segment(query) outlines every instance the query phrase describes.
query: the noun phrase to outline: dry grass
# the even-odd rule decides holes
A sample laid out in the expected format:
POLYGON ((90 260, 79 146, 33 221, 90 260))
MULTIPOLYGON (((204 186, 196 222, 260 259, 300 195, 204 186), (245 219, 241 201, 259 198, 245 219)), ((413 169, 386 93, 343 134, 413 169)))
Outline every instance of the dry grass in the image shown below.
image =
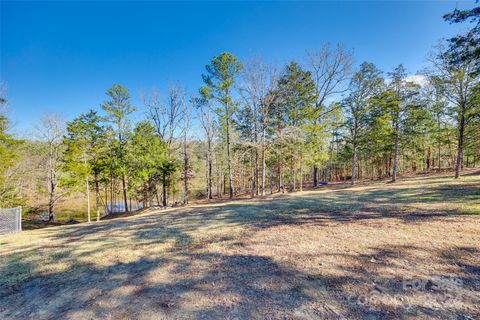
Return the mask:
POLYGON ((175 318, 342 319, 436 318, 465 319, 480 317, 480 216, 475 214, 480 211, 480 175, 468 175, 457 181, 443 177, 414 178, 394 184, 380 183, 354 187, 336 185, 313 191, 268 197, 264 199, 236 201, 156 212, 97 223, 55 227, 28 231, 0 238, 0 319, 45 319, 60 318, 83 319, 167 319, 175 318), (413 279, 417 287, 407 286, 413 279))

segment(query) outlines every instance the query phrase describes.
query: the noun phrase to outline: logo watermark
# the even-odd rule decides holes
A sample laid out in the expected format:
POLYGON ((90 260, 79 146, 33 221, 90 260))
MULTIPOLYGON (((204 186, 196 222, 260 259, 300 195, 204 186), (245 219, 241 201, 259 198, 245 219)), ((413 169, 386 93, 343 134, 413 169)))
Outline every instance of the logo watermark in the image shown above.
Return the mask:
POLYGON ((440 305, 444 308, 452 307, 463 299, 459 291, 464 285, 463 279, 453 276, 438 276, 430 279, 410 278, 402 278, 401 287, 393 290, 388 290, 389 286, 384 286, 374 285, 372 289, 364 294, 356 296, 349 296, 347 299, 349 304, 372 311, 381 311, 376 308, 382 305, 388 305, 394 307, 400 307, 410 311, 415 306, 419 306, 419 296, 421 296, 420 306, 432 309, 438 309, 440 305))

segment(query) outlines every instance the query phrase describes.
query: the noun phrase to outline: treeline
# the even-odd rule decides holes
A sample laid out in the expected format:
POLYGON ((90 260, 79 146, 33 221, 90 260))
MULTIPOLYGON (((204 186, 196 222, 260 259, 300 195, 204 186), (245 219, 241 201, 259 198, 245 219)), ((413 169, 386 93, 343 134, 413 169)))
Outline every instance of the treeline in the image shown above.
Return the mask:
MULTIPOLYGON (((428 58, 430 67, 413 77, 402 65, 384 72, 368 61, 355 66, 353 52, 342 46, 323 45, 319 50, 308 52, 304 63, 293 61, 280 68, 265 63, 260 59, 241 61, 230 53, 221 53, 208 64, 202 77, 204 83, 197 93, 189 94, 180 86, 171 86, 163 99, 157 91, 141 96, 143 106, 133 106, 129 90, 117 83, 106 91, 106 98, 98 110, 90 110, 65 124, 54 116, 46 117, 38 129, 39 137, 31 141, 17 141, 6 133, 6 119, 2 118, 1 142, 2 172, 2 207, 26 202, 34 210, 47 210, 50 220, 54 220, 57 202, 76 191, 86 194, 89 221, 94 209, 96 218, 114 211, 120 202, 123 210, 186 203, 192 198, 234 197, 241 194, 249 194, 253 197, 275 192, 295 191, 329 181, 347 181, 353 184, 359 179, 390 178, 393 182, 401 175, 411 172, 452 169, 457 179, 464 166, 476 166, 480 161, 480 94, 478 40, 478 26, 464 36, 455 37, 445 46, 439 46, 428 58), (132 122, 132 113, 141 108, 146 116, 144 120, 132 122)), ((445 17, 454 23, 469 19, 469 11, 456 11, 445 17)))

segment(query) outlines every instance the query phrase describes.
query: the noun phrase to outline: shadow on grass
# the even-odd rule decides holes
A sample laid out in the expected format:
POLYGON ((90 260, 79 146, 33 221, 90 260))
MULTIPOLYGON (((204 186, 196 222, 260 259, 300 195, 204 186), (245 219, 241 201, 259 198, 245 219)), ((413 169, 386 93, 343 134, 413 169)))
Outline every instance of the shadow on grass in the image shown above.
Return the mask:
POLYGON ((212 206, 191 207, 98 223, 62 227, 54 231, 45 231, 44 238, 52 245, 38 245, 34 248, 25 247, 11 254, 4 253, 0 262, 0 319, 101 318, 169 318, 210 319, 224 318, 261 319, 269 318, 358 319, 393 319, 420 316, 428 318, 480 318, 479 248, 470 247, 431 251, 413 246, 394 246, 371 248, 368 254, 335 254, 343 264, 328 270, 301 270, 271 257, 236 252, 239 238, 225 232, 213 233, 201 241, 195 239, 207 231, 242 226, 243 238, 260 229, 283 225, 315 225, 320 227, 348 223, 359 223, 394 218, 405 223, 420 223, 442 218, 449 214, 463 214, 457 211, 417 209, 407 206, 417 202, 430 203, 474 201, 479 189, 479 183, 465 185, 407 188, 400 185, 394 189, 353 191, 347 189, 333 193, 289 195, 257 201, 233 202, 212 206), (131 245, 149 249, 127 262, 95 261, 95 257, 117 251, 121 254, 126 238, 131 245), (438 279, 449 279, 453 274, 460 284, 453 292, 433 287, 438 279), (404 289, 404 279, 424 281, 426 287, 415 290, 404 289), (209 253, 206 246, 223 242, 222 253, 209 253), (433 272, 427 273, 430 264, 441 265, 433 272), (447 303, 441 299, 453 294, 454 300, 447 303), (416 274, 418 265, 426 267, 423 273, 416 274), (161 246, 166 246, 164 251, 154 251, 161 246), (52 264, 58 267, 41 269, 52 264))
POLYGON ((466 215, 470 213, 462 211, 462 204, 467 203, 480 205, 480 183, 473 183, 466 185, 459 185, 428 187, 399 187, 384 190, 374 189, 361 191, 343 190, 339 192, 314 193, 286 195, 270 198, 220 204, 221 205, 189 207, 137 216, 126 219, 117 219, 96 223, 62 227, 62 232, 51 233, 50 238, 63 239, 69 242, 81 240, 103 232, 108 238, 121 237, 125 234, 133 234, 133 239, 159 243, 174 241, 182 245, 190 241, 189 233, 196 232, 205 227, 209 228, 231 226, 241 226, 251 228, 267 228, 280 225, 314 224, 320 226, 325 226, 331 224, 394 219, 407 223, 416 223, 443 218, 449 215, 466 215), (437 204, 436 208, 416 208, 417 203, 428 205, 437 204), (441 205, 446 202, 459 205, 453 208, 441 205))
MULTIPOLYGON (((42 274, 32 273, 20 283, 10 286, 1 282, 0 316, 4 319, 98 318, 169 318, 208 319, 229 318, 252 319, 278 318, 349 319, 395 319, 416 316, 447 319, 466 319, 480 316, 478 289, 480 285, 478 266, 464 263, 464 255, 480 256, 479 248, 460 248, 448 251, 430 252, 426 261, 419 257, 423 249, 412 246, 393 247, 371 248, 372 253, 367 255, 342 254, 341 258, 347 262, 335 272, 322 274, 305 272, 284 265, 270 258, 256 255, 203 253, 192 250, 182 250, 160 257, 144 257, 129 263, 119 263, 107 266, 79 262, 67 270, 42 274), (412 276, 415 266, 408 263, 435 263, 444 266, 443 273, 418 276, 412 276), (445 288, 437 286, 441 279, 449 279, 454 273, 457 287, 445 288), (406 287, 404 280, 422 282, 424 286, 406 287), (395 268, 395 277, 387 271, 395 268)), ((20 257, 9 268, 34 271, 38 266, 20 257)), ((2 276, 14 271, 1 269, 2 276)), ((51 256, 52 259, 63 259, 68 257, 51 256)))

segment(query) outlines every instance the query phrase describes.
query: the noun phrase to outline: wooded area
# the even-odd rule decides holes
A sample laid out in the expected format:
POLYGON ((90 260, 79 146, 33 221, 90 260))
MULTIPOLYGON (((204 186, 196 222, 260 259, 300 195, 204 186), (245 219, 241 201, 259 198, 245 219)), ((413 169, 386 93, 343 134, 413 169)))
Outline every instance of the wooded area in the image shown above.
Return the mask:
MULTIPOLYGON (((403 175, 418 172, 453 170, 457 179, 464 167, 476 167, 480 162, 480 100, 478 24, 465 35, 456 37, 438 46, 428 56, 429 66, 413 75, 400 64, 393 70, 379 70, 371 61, 357 64, 352 50, 340 44, 334 45, 324 44, 318 50, 309 50, 302 61, 292 61, 281 67, 268 64, 258 57, 241 62, 234 54, 225 52, 213 57, 202 76, 204 85, 195 93, 189 93, 180 85, 173 85, 163 94, 155 90, 142 96, 143 105, 133 106, 129 89, 117 83, 107 90, 99 108, 91 110, 66 123, 56 115, 46 115, 36 129, 38 136, 28 140, 19 140, 7 133, 8 119, 2 115, 1 129, 1 207, 22 205, 32 212, 48 211, 49 220, 55 220, 56 205, 72 195, 82 193, 87 203, 89 222, 93 211, 97 221, 105 213, 113 212, 118 204, 126 211, 153 206, 167 206, 181 203, 187 204, 191 199, 233 197, 240 195, 262 196, 268 193, 301 191, 307 187, 316 187, 322 182, 346 181, 353 184, 362 179, 390 179, 393 183, 403 175), (143 110, 144 120, 132 121, 132 115, 136 110, 143 110)), ((454 23, 479 18, 479 8, 468 11, 456 11, 444 17, 454 23)), ((2 86, 2 104, 8 104, 5 86, 2 86)))

